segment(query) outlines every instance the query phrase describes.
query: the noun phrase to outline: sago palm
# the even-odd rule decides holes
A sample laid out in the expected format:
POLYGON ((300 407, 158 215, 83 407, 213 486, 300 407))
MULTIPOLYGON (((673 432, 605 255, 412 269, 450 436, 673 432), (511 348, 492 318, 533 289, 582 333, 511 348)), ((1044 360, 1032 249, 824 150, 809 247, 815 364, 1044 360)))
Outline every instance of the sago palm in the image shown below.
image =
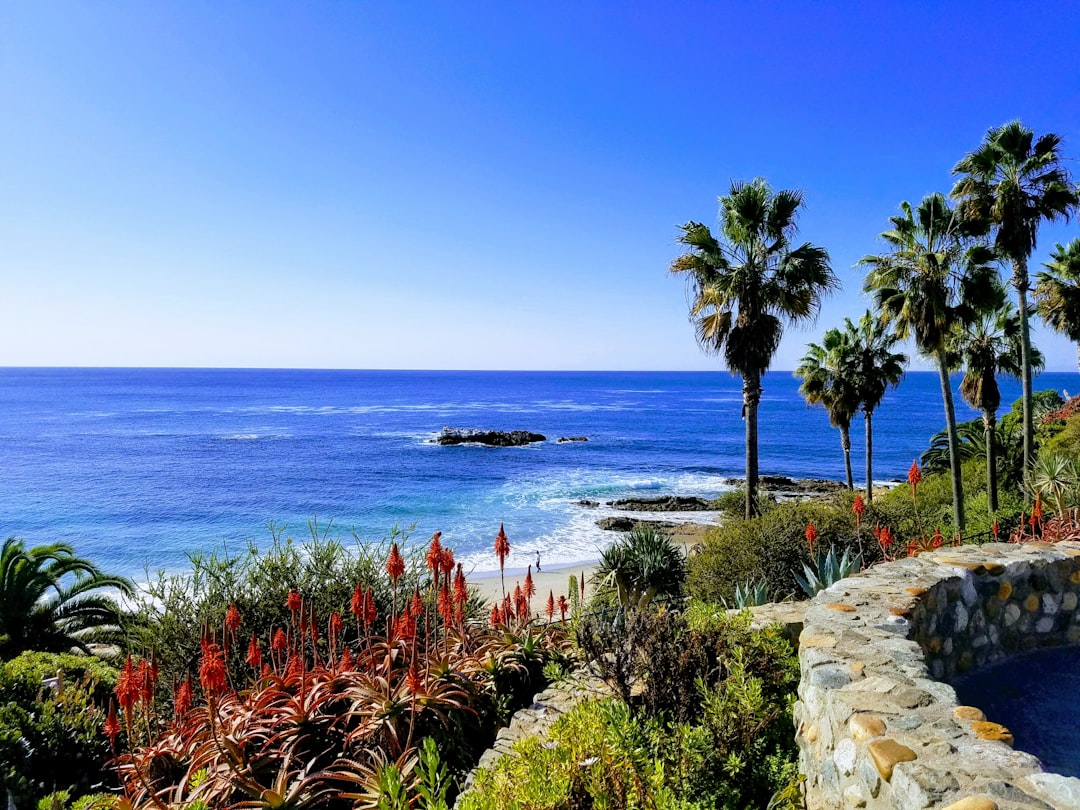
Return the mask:
POLYGON ((825 334, 821 344, 811 343, 807 345, 807 352, 794 372, 795 376, 802 380, 799 391, 809 405, 820 405, 825 408, 831 425, 839 429, 848 489, 854 489, 850 452, 850 424, 859 408, 858 373, 857 358, 844 333, 837 329, 830 329, 825 334))
POLYGON ((913 338, 918 351, 936 362, 940 377, 949 443, 955 532, 963 532, 965 527, 963 493, 956 423, 947 352, 948 336, 957 323, 969 321, 992 300, 997 278, 992 250, 985 245, 973 242, 943 195, 931 193, 914 210, 908 201, 901 204, 902 215, 891 217, 893 228, 881 235, 892 250, 887 254, 864 257, 859 263, 869 267, 863 290, 872 294, 885 323, 892 324, 901 339, 913 338))
POLYGON ((707 226, 691 221, 682 226, 678 242, 688 250, 672 262, 670 271, 688 279, 690 314, 699 344, 706 352, 721 354, 732 373, 742 377, 746 446, 746 491, 745 514, 749 517, 757 512, 758 466, 758 437, 757 414, 762 391, 761 381, 779 346, 785 325, 815 318, 822 297, 838 286, 825 249, 808 243, 791 246, 797 231, 796 217, 803 204, 802 192, 782 189, 774 193, 763 179, 757 179, 749 183, 733 182, 729 194, 720 198, 720 234, 715 237, 707 226))
POLYGON ((1080 362, 1080 238, 1072 240, 1066 247, 1057 243, 1048 263, 1043 264, 1046 270, 1037 274, 1035 293, 1037 311, 1046 324, 1056 331, 1064 335, 1077 344, 1078 362, 1080 362))
POLYGON ((106 591, 113 590, 125 596, 133 595, 132 585, 126 578, 105 574, 91 563, 74 555, 72 547, 61 543, 25 548, 22 541, 9 537, 0 550, 0 659, 12 657, 24 651, 67 652, 74 648, 88 653, 87 643, 112 640, 120 617, 118 607, 106 591))
POLYGON ((1026 470, 1033 461, 1032 369, 1027 294, 1030 286, 1028 260, 1036 246, 1038 230, 1043 222, 1067 218, 1080 202, 1060 153, 1061 137, 1050 132, 1036 139, 1033 132, 1017 120, 988 131, 979 147, 956 164, 952 172, 959 176, 951 195, 959 201, 959 210, 964 219, 992 233, 995 247, 1001 257, 1010 262, 1012 270, 1011 282, 1017 292, 1022 356, 1022 375, 1024 466, 1026 470))
MULTIPOLYGON (((1020 319, 1015 307, 1005 300, 1003 291, 1001 304, 994 310, 983 313, 975 320, 966 324, 959 324, 951 339, 956 356, 962 363, 964 374, 960 388, 961 395, 968 404, 982 412, 987 470, 988 506, 991 516, 997 511, 997 459, 996 414, 1001 402, 1000 390, 997 381, 997 374, 1002 373, 1018 378, 1022 375, 1020 319)), ((1042 369, 1043 357, 1037 348, 1032 347, 1030 358, 1034 368, 1042 369)))
POLYGON ((865 422, 865 453, 867 502, 873 502, 873 477, 872 458, 873 440, 872 417, 888 389, 897 386, 903 377, 908 359, 905 354, 894 350, 900 338, 892 328, 867 310, 856 325, 849 319, 845 318, 844 334, 855 360, 858 395, 865 422))

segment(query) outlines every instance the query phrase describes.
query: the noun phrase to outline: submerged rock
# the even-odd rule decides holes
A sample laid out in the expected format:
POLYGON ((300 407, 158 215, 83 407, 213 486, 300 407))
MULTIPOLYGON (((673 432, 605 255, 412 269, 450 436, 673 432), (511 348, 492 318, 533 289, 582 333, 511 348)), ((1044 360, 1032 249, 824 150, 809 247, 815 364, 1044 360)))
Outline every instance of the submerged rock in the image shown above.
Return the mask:
POLYGON ((586 442, 588 441, 588 438, 584 436, 575 436, 571 437, 560 437, 557 441, 557 443, 586 442))
POLYGON ((463 444, 479 444, 495 447, 508 447, 521 446, 536 442, 546 441, 545 435, 524 431, 488 431, 445 427, 441 433, 433 442, 443 446, 463 444))
POLYGON ((638 520, 634 518, 622 516, 600 518, 597 522, 598 527, 606 531, 628 532, 639 526, 647 526, 669 532, 680 525, 667 521, 638 520))

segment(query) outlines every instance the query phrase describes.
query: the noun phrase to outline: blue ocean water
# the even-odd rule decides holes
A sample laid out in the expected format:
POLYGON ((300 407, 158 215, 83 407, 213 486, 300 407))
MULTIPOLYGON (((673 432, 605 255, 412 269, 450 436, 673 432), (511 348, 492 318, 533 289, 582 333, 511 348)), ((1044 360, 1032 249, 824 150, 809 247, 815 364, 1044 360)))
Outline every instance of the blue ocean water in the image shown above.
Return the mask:
MULTIPOLYGON (((577 501, 672 493, 714 496, 725 488, 724 478, 742 475, 744 447, 740 381, 725 372, 491 372, 0 368, 0 536, 17 535, 32 544, 63 540, 106 569, 129 574, 184 566, 186 551, 268 542, 270 521, 298 539, 308 537, 308 519, 332 524, 331 535, 378 541, 394 526, 416 525, 412 536, 420 543, 436 529, 477 572, 494 568, 490 544, 502 521, 514 548, 507 567, 525 567, 540 549, 546 566, 594 559, 612 537, 594 525, 609 510, 581 507, 577 501), (439 447, 430 441, 444 426, 529 430, 547 435, 550 441, 521 448, 439 447), (556 444, 558 436, 582 436, 589 442, 556 444)), ((760 412, 760 465, 762 473, 843 478, 839 439, 821 409, 807 409, 789 373, 767 374, 760 412)), ((901 478, 943 421, 937 375, 912 372, 875 414, 875 479, 901 478)), ((1075 374, 1045 374, 1036 388, 1077 387, 1075 374)), ((853 428, 853 462, 858 478, 863 468, 861 419, 853 428)), ((1016 386, 1005 385, 1005 401, 1017 396, 1016 386)), ((974 417, 957 398, 960 419, 974 417)))

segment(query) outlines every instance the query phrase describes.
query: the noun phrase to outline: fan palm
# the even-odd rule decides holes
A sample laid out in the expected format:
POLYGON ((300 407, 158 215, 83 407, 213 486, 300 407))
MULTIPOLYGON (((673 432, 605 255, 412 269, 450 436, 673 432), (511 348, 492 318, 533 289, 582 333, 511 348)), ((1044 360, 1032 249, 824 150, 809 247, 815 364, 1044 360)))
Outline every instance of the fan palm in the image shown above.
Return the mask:
POLYGON ((112 640, 119 617, 117 605, 104 591, 112 589, 126 596, 133 595, 132 585, 126 578, 105 574, 90 562, 75 556, 72 547, 61 543, 25 548, 21 540, 9 537, 0 550, 0 658, 12 657, 26 650, 53 652, 69 652, 73 647, 88 653, 87 643, 112 640))
POLYGON ((798 390, 810 405, 821 405, 826 409, 831 425, 839 429, 844 460, 847 486, 849 490, 854 489, 850 452, 850 424, 860 405, 857 375, 858 371, 857 358, 844 332, 838 329, 830 329, 825 334, 821 344, 811 343, 807 345, 807 352, 794 372, 795 376, 803 380, 798 390))
POLYGON ((865 449, 867 502, 872 502, 873 496, 872 454, 873 440, 872 420, 873 412, 880 404, 888 388, 897 386, 903 377, 908 358, 904 353, 893 351, 900 338, 888 325, 868 311, 860 319, 857 326, 845 317, 844 335, 849 344, 856 363, 856 377, 859 399, 865 420, 865 449))
POLYGON ((1080 199, 1060 156, 1061 137, 1050 132, 1036 139, 1033 132, 1017 120, 988 131, 981 145, 955 165, 952 173, 960 175, 952 191, 964 219, 994 234, 994 246, 1001 257, 1010 262, 1012 269, 1011 281, 1018 295, 1022 360, 1022 375, 1024 468, 1028 468, 1033 461, 1032 368, 1027 296, 1030 283, 1027 262, 1036 245, 1037 233, 1042 222, 1066 218, 1080 203, 1080 199))
POLYGON ((1043 264, 1048 269, 1037 274, 1035 293, 1037 311, 1045 322, 1056 331, 1064 335, 1077 344, 1078 358, 1080 363, 1080 238, 1072 240, 1066 247, 1057 243, 1048 263, 1043 264))
POLYGON ((690 314, 699 344, 706 352, 721 354, 732 373, 743 377, 743 413, 746 435, 746 490, 745 513, 748 517, 757 512, 758 467, 757 412, 762 391, 761 381, 779 346, 785 324, 812 319, 817 313, 822 296, 838 286, 826 250, 807 242, 793 248, 791 241, 797 232, 796 216, 804 201, 800 191, 782 189, 774 193, 763 179, 757 179, 749 183, 733 182, 728 195, 720 198, 720 230, 718 239, 704 224, 691 221, 682 226, 678 242, 688 250, 672 262, 670 270, 687 278, 690 295, 690 314))
POLYGON ((926 196, 915 210, 907 201, 901 204, 902 215, 891 217, 893 228, 881 235, 891 248, 888 254, 864 257, 859 264, 870 267, 863 289, 872 294, 885 322, 892 324, 901 339, 913 338, 918 351, 936 362, 940 377, 949 443, 955 531, 963 532, 965 525, 963 492, 953 396, 949 379, 948 336, 956 323, 970 320, 992 300, 994 290, 998 289, 992 250, 985 245, 973 242, 943 195, 938 193, 926 196))
MULTIPOLYGON (((1003 290, 1001 304, 992 311, 985 312, 972 322, 959 324, 952 337, 956 359, 962 360, 964 375, 960 388, 961 395, 968 404, 982 412, 985 451, 987 468, 988 506, 991 515, 997 511, 997 494, 996 423, 1001 397, 996 377, 999 372, 1019 378, 1022 373, 1020 318, 1012 304, 1004 300, 1003 290)), ((1043 357, 1037 348, 1032 347, 1030 357, 1033 367, 1042 369, 1043 357)))

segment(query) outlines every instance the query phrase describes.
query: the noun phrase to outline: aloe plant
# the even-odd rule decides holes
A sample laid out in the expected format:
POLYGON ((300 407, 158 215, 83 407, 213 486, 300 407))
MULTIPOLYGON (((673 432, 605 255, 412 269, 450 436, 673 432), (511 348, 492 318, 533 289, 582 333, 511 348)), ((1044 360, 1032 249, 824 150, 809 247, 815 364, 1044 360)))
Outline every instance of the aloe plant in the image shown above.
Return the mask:
POLYGON ((862 569, 863 565, 862 555, 858 553, 853 554, 850 547, 846 549, 841 558, 837 558, 835 547, 830 547, 827 553, 818 551, 814 569, 804 562, 803 566, 804 576, 794 573, 794 577, 802 590, 811 598, 821 591, 829 587, 838 581, 862 569))

